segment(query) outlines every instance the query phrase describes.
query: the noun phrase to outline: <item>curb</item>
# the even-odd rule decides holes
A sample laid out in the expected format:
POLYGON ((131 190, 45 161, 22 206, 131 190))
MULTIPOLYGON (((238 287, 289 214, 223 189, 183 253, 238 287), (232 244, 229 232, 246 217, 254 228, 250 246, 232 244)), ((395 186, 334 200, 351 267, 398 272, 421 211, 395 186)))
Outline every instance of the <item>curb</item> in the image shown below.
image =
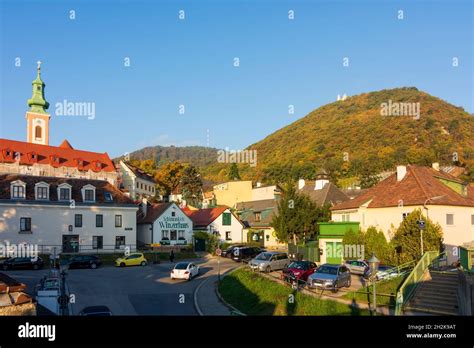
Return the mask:
MULTIPOLYGON (((247 315, 236 308, 232 305, 227 302, 222 296, 219 291, 218 286, 215 286, 215 292, 219 300, 226 306, 227 306, 230 311, 235 313, 241 316, 247 316, 247 315)), ((228 275, 237 270, 245 266, 241 266, 227 271, 222 275, 222 279, 223 278, 228 275)))
POLYGON ((200 316, 204 316, 204 315, 200 308, 198 304, 197 297, 197 295, 200 289, 210 278, 207 278, 199 284, 196 288, 193 294, 194 304, 194 306, 199 315, 200 316))

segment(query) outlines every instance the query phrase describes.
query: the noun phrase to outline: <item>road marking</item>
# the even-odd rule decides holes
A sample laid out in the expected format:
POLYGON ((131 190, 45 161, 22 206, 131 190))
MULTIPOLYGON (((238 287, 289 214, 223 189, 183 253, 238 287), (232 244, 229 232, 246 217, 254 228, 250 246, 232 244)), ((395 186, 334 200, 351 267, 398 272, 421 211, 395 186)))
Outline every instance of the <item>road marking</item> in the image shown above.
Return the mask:
POLYGON ((204 316, 204 315, 200 308, 198 304, 197 296, 200 288, 211 278, 209 277, 205 279, 196 287, 196 288, 193 295, 194 299, 194 305, 196 310, 200 316, 204 316))

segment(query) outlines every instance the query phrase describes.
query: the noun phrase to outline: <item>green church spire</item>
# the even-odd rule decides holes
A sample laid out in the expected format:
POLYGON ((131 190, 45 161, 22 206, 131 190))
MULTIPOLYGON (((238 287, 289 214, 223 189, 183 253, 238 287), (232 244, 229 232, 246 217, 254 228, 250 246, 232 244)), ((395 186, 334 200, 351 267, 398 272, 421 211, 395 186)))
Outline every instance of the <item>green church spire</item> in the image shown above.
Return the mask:
POLYGON ((46 110, 49 106, 49 103, 45 100, 44 93, 45 84, 41 79, 41 63, 42 62, 38 61, 37 71, 37 75, 36 79, 32 83, 33 89, 32 93, 32 97, 28 100, 28 104, 30 107, 30 112, 41 113, 47 114, 46 110))

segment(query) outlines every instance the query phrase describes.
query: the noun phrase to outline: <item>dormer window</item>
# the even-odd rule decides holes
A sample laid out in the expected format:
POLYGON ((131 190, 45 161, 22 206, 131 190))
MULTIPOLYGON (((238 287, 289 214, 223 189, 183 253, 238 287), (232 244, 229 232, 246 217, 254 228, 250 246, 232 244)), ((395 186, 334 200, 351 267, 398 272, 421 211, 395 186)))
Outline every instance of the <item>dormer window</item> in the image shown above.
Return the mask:
POLYGON ((113 200, 113 198, 110 192, 105 192, 104 195, 105 200, 108 202, 112 202, 113 200))
POLYGON ((92 185, 88 184, 83 187, 81 191, 82 191, 82 197, 84 202, 95 202, 95 196, 96 188, 92 185))
POLYGON ((44 182, 40 182, 36 184, 35 185, 35 199, 38 200, 49 200, 49 184, 48 184, 44 182))
POLYGON ((58 189, 58 200, 61 201, 70 201, 71 199, 71 192, 72 186, 68 184, 64 183, 60 185, 59 185, 57 191, 58 189))
POLYGON ((25 199, 26 197, 26 184, 23 182, 19 180, 15 181, 10 184, 11 198, 14 199, 25 199))

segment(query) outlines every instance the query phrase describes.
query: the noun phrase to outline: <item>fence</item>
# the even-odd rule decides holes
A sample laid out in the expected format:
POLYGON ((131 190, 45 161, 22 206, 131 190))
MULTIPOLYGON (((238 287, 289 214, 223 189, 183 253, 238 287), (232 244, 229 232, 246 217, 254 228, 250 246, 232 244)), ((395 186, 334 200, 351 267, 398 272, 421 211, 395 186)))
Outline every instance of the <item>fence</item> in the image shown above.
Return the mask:
POLYGON ((399 289, 397 294, 395 315, 401 315, 403 308, 410 299, 416 289, 422 280, 427 269, 443 255, 436 251, 427 251, 418 262, 409 275, 402 284, 399 289))
POLYGON ((102 254, 119 253, 123 254, 126 250, 129 251, 136 251, 138 247, 134 244, 130 244, 118 246, 114 245, 103 245, 101 249, 97 248, 93 245, 83 245, 79 244, 73 248, 67 247, 65 251, 62 245, 38 245, 38 253, 44 255, 50 255, 55 253, 57 254, 61 253, 66 254, 87 253, 92 254, 102 254))

